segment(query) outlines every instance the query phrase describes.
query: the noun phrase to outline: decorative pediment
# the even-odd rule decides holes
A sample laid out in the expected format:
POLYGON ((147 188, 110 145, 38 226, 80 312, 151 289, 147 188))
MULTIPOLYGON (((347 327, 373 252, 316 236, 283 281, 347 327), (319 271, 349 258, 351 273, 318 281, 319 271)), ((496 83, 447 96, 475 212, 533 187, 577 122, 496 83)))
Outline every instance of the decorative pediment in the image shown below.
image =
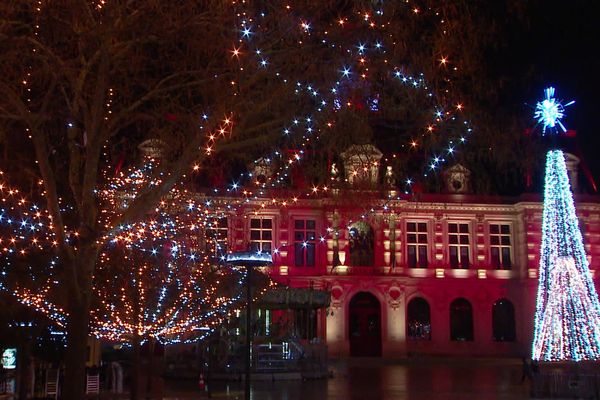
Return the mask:
POLYGON ((468 193, 470 190, 470 178, 471 172, 467 168, 460 164, 456 164, 444 171, 444 178, 446 186, 446 190, 450 193, 460 193, 458 194, 468 193))
POLYGON ((252 163, 249 168, 252 173, 252 177, 256 184, 261 184, 266 183, 268 179, 272 176, 274 170, 274 166, 270 159, 261 157, 252 163))

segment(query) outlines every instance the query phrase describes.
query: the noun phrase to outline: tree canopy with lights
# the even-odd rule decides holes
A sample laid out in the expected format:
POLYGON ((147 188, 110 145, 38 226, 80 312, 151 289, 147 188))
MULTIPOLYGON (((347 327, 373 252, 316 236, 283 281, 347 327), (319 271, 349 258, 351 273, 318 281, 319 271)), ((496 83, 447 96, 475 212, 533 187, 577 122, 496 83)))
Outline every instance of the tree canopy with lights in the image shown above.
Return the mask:
MULTIPOLYGON (((209 224, 224 212, 234 212, 240 203, 251 202, 259 213, 264 197, 284 207, 300 196, 327 195, 329 180, 308 172, 307 159, 323 170, 338 151, 352 143, 379 142, 403 155, 386 161, 397 171, 399 187, 410 192, 413 181, 428 181, 468 143, 472 128, 464 112, 470 108, 453 89, 471 79, 476 53, 464 54, 455 45, 465 40, 459 19, 466 17, 460 5, 422 5, 410 2, 337 1, 247 2, 81 1, 70 0, 40 1, 11 0, 0 5, 0 49, 4 59, 0 81, 0 133, 3 149, 2 167, 12 184, 23 189, 7 189, 6 234, 2 237, 7 273, 27 271, 8 281, 21 299, 58 321, 61 314, 68 333, 67 381, 82 381, 86 339, 100 292, 110 297, 113 254, 135 258, 137 265, 130 272, 139 274, 155 241, 189 236, 193 224, 178 224, 178 215, 203 216, 197 224, 209 224), (148 139, 161 144, 161 165, 130 177, 126 171, 136 170, 139 157, 138 145, 148 139), (296 169, 303 168, 313 188, 289 195, 279 195, 276 188, 288 186, 296 169), (273 165, 273 173, 257 184, 245 171, 247 162, 260 158, 273 165), (137 182, 135 191, 124 194, 112 178, 137 182), (34 252, 44 254, 44 264, 28 262, 34 252), (202 196, 191 188, 208 187, 202 196)), ((161 282, 183 282, 164 259, 161 282)), ((64 396, 71 399, 81 399, 81 387, 70 384, 64 396)), ((182 256, 177 258, 183 272, 190 261, 182 256)), ((192 269, 185 278, 193 281, 192 269)))

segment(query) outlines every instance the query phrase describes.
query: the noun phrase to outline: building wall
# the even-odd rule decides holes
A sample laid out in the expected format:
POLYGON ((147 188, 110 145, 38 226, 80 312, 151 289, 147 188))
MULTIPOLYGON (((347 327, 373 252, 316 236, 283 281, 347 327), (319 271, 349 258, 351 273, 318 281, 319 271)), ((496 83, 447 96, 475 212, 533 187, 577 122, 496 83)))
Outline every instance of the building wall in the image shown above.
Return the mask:
MULTIPOLYGON (((262 217, 272 218, 272 244, 274 251, 274 264, 268 271, 274 280, 295 287, 310 287, 331 291, 331 304, 328 311, 320 313, 319 336, 327 342, 331 356, 350 356, 349 303, 358 292, 372 293, 380 303, 382 353, 384 357, 401 357, 411 354, 439 354, 528 356, 531 343, 541 237, 542 206, 540 202, 497 199, 483 201, 460 195, 441 195, 426 201, 396 200, 376 209, 369 209, 358 199, 343 201, 328 199, 299 201, 283 206, 248 203, 242 211, 229 216, 230 250, 246 250, 250 242, 251 219, 262 217), (415 296, 425 299, 430 306, 431 340, 412 340, 407 337, 407 305, 415 296), (315 266, 296 266, 294 254, 295 220, 315 220, 315 266), (492 336, 492 306, 499 299, 509 299, 515 310, 516 340, 511 342, 494 341, 492 336), (351 265, 351 227, 358 221, 366 222, 373 230, 374 265, 351 265), (450 303, 457 298, 464 298, 472 304, 473 328, 473 341, 452 341, 450 337, 450 303), (427 252, 428 264, 426 268, 410 268, 408 259, 407 223, 424 222, 427 226, 427 252), (492 260, 491 224, 503 224, 510 227, 510 256, 512 263, 509 269, 497 269, 492 260), (468 225, 468 250, 470 265, 466 268, 451 268, 450 227, 453 222, 468 225)), ((591 271, 595 273, 600 254, 600 206, 594 197, 576 202, 591 271)))

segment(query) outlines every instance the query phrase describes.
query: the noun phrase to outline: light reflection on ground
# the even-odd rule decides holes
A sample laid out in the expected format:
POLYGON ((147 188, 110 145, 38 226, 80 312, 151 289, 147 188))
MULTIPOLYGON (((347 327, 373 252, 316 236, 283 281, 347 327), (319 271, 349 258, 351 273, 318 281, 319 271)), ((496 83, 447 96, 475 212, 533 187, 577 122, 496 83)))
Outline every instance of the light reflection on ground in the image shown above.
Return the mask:
MULTIPOLYGON (((513 359, 472 359, 436 358, 402 361, 391 361, 379 359, 356 358, 331 362, 332 377, 328 379, 308 381, 253 382, 252 399, 257 400, 372 400, 402 399, 413 400, 466 400, 525 399, 529 397, 529 382, 521 383, 521 361, 513 359)), ((172 382, 168 383, 168 400, 207 398, 206 393, 199 392, 195 382, 172 382)), ((243 399, 242 385, 236 382, 227 384, 214 384, 213 398, 222 399, 243 399)))

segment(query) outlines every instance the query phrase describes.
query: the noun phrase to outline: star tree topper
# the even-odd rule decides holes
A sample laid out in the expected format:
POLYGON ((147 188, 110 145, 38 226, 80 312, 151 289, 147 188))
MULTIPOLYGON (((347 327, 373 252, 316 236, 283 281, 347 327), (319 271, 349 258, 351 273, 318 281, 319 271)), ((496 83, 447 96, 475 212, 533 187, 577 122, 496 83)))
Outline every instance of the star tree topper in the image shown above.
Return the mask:
POLYGON ((556 132, 556 126, 558 125, 564 133, 568 131, 561 121, 565 115, 565 108, 575 103, 575 101, 573 100, 563 105, 561 100, 557 100, 554 96, 555 92, 555 88, 550 86, 544 90, 545 98, 541 101, 537 102, 534 114, 534 118, 538 124, 542 124, 542 134, 544 135, 548 129, 552 132, 556 132))

